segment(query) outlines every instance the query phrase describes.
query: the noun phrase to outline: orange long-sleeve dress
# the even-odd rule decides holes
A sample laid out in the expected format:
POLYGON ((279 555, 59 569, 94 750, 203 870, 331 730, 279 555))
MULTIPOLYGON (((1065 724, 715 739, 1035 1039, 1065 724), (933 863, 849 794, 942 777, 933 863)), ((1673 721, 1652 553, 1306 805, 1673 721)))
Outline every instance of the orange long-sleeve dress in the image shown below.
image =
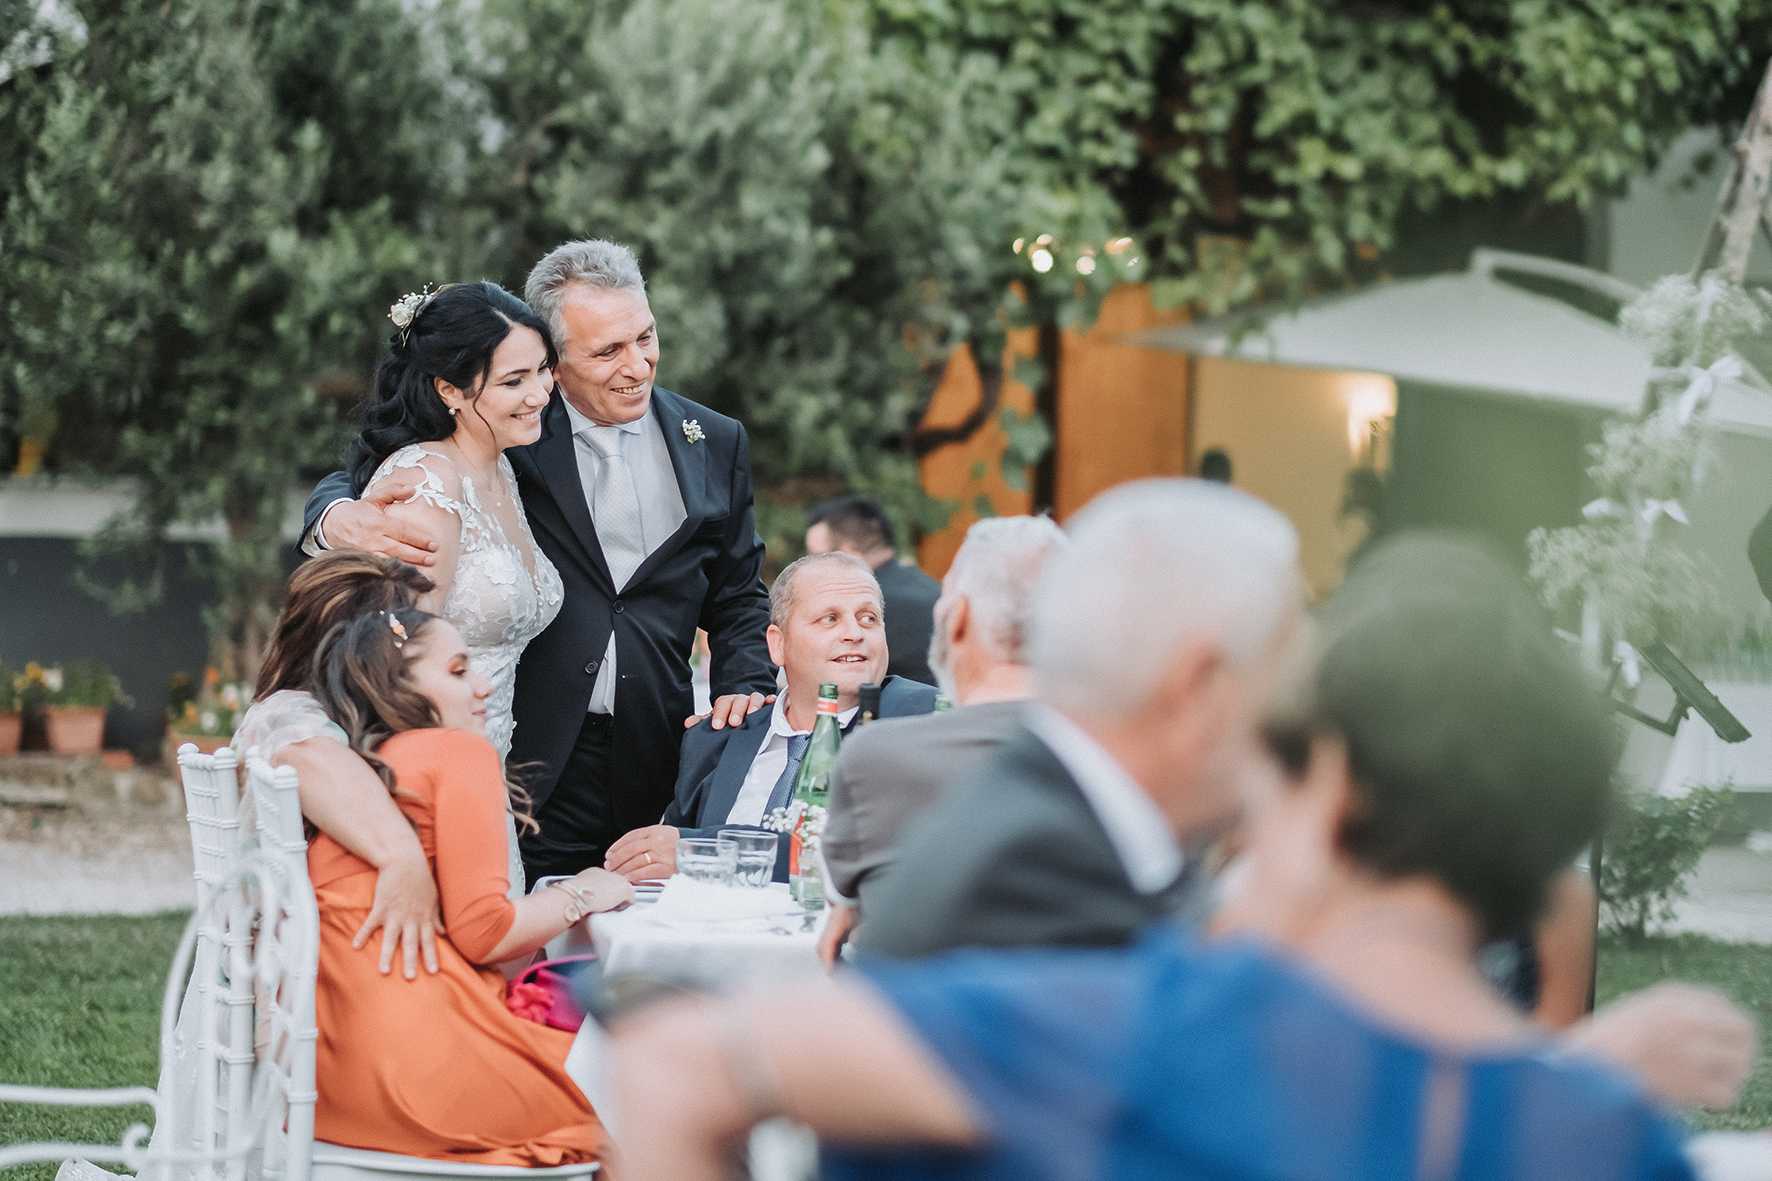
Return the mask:
POLYGON ((574 1037, 513 1015, 504 1005, 505 980, 496 968, 481 966, 516 917, 508 891, 505 798, 500 760, 488 740, 462 731, 429 729, 395 734, 377 752, 397 774, 397 802, 415 826, 437 884, 448 937, 437 940, 438 973, 420 970, 416 980, 379 972, 379 938, 354 951, 351 943, 373 903, 375 870, 322 833, 310 846, 308 862, 319 905, 321 936, 316 1006, 318 1018, 316 1140, 431 1159, 498 1165, 547 1166, 608 1158, 609 1138, 586 1098, 562 1068, 574 1037))

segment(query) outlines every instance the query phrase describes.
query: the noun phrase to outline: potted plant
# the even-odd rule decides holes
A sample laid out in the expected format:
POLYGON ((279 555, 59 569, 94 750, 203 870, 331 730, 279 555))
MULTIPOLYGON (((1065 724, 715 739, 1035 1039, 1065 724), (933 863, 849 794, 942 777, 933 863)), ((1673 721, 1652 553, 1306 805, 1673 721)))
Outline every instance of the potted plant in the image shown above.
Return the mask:
POLYGON ((206 668, 202 689, 194 696, 190 693, 188 677, 183 673, 175 675, 169 692, 167 765, 175 765, 177 749, 186 743, 195 744, 201 753, 211 754, 230 743, 237 725, 250 704, 250 688, 238 683, 223 683, 219 670, 206 668))
POLYGON ((70 662, 64 666, 38 669, 40 676, 34 678, 43 688, 43 710, 50 750, 60 753, 92 752, 101 749, 105 715, 108 706, 124 699, 116 678, 107 667, 97 660, 86 659, 70 662))
POLYGON ((0 756, 15 754, 19 751, 22 732, 26 690, 30 684, 23 673, 15 671, 0 660, 0 756))

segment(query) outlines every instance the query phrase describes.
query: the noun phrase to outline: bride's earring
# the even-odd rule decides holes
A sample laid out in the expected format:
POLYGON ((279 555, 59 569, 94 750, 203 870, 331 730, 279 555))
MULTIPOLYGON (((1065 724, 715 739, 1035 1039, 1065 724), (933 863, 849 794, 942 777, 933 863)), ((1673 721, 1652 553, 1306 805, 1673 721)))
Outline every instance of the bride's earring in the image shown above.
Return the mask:
POLYGON ((459 407, 452 407, 454 406, 448 408, 448 412, 451 416, 455 416, 458 412, 459 407))

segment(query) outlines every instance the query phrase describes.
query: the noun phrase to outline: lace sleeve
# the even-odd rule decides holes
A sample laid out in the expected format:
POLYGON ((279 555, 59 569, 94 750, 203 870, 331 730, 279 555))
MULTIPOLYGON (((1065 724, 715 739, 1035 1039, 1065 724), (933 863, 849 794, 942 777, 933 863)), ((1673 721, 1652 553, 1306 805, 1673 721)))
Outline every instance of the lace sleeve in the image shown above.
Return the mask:
POLYGON ((233 741, 234 749, 242 754, 256 746, 265 760, 271 760, 282 747, 314 737, 326 736, 348 746, 348 739, 343 730, 327 716, 313 696, 299 690, 280 690, 251 706, 237 727, 233 741))
POLYGON ((398 469, 416 468, 423 473, 423 478, 404 503, 424 503, 444 510, 459 517, 463 515, 462 479, 448 460, 415 444, 409 444, 387 457, 377 469, 366 488, 366 492, 388 474, 398 469))

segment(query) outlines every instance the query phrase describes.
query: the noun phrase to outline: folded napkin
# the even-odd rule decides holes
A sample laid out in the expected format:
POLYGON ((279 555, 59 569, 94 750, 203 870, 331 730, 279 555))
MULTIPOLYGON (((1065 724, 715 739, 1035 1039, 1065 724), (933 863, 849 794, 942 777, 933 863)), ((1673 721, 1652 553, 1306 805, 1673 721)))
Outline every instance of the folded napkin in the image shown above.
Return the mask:
POLYGON ((720 886, 693 880, 679 874, 668 880, 657 900, 647 911, 647 918, 669 924, 680 922, 700 924, 724 922, 746 922, 799 913, 800 908, 785 889, 775 884, 762 888, 720 886))

